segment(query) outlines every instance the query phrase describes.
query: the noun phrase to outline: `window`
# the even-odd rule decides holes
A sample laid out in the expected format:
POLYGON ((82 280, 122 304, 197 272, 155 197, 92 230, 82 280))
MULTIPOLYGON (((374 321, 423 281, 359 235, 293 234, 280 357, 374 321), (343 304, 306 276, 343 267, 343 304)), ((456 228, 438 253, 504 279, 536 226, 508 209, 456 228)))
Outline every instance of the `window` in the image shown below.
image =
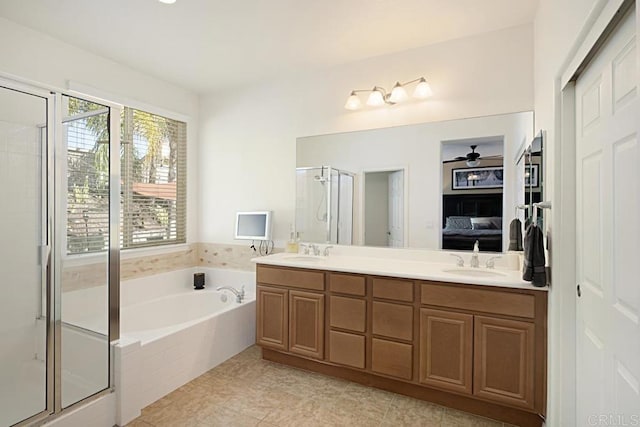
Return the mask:
MULTIPOLYGON (((122 249, 154 246, 186 242, 186 123, 134 109, 125 107, 121 119, 121 230, 120 241, 122 249)), ((64 132, 67 143, 67 249, 68 254, 98 252, 108 250, 109 204, 109 109, 101 105, 70 97, 63 97, 67 114, 64 120, 64 132)))
POLYGON ((121 207, 121 248, 146 247, 167 244, 182 243, 186 242, 186 123, 146 112, 125 107, 122 120, 121 147, 122 186, 121 207))

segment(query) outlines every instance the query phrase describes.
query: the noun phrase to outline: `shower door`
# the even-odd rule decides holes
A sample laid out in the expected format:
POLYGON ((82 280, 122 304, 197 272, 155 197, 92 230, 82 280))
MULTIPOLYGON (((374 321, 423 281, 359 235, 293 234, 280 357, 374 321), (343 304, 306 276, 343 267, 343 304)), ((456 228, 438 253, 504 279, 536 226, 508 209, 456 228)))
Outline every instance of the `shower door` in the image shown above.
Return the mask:
POLYGON ((33 417, 51 412, 52 405, 47 388, 52 386, 52 354, 46 340, 52 340, 50 324, 50 307, 47 292, 49 256, 49 213, 47 184, 49 105, 52 99, 49 94, 34 95, 5 87, 0 81, 0 199, 2 203, 0 218, 0 343, 0 426, 11 425, 33 417))

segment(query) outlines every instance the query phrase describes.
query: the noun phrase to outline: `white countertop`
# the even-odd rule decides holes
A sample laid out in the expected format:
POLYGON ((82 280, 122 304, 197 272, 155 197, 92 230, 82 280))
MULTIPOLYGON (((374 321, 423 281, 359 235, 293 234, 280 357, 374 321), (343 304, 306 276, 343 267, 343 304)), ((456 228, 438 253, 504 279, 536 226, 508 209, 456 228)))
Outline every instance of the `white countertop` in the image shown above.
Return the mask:
MULTIPOLYGON (((346 255, 310 256, 291 253, 279 253, 251 259, 258 264, 355 273, 424 280, 501 287, 508 288, 547 291, 549 287, 535 287, 531 283, 522 280, 522 272, 518 269, 501 267, 497 261, 495 270, 484 267, 486 260, 490 255, 480 254, 480 268, 457 267, 453 257, 449 260, 441 256, 436 256, 433 263, 427 260, 405 259, 369 256, 346 255)), ((465 253, 465 261, 471 255, 465 253)))

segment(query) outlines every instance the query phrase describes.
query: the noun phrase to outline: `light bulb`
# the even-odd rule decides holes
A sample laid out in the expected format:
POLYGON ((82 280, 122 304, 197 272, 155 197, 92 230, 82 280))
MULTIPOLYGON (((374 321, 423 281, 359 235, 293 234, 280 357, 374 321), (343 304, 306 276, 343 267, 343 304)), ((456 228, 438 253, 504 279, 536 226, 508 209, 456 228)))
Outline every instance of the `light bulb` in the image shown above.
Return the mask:
POLYGON ((177 1, 175 0, 157 0, 160 2, 166 4, 173 4, 177 1))
POLYGON ((480 160, 467 160, 466 162, 467 166, 471 167, 475 167, 480 165, 480 160))
POLYGON ((397 81, 391 92, 391 94, 389 98, 389 101, 393 103, 398 103, 404 101, 408 98, 408 95, 406 91, 402 85, 398 82, 397 81))
POLYGON ((418 98, 422 98, 422 99, 430 97, 434 94, 433 93, 430 86, 426 81, 424 78, 421 78, 413 93, 413 97, 418 98))
POLYGON ((375 107, 381 106, 385 104, 384 96, 382 92, 378 89, 374 88, 370 94, 367 101, 367 105, 375 107))
POLYGON ((360 108, 361 108, 362 104, 360 99, 353 90, 345 103, 345 108, 349 110, 356 110, 360 108))

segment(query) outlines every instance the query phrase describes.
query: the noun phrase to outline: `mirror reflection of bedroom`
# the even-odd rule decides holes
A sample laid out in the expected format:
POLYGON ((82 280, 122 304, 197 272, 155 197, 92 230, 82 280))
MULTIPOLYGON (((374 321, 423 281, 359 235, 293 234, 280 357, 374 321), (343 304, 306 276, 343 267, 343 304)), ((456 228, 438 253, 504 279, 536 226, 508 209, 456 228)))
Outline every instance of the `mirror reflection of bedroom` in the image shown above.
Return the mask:
POLYGON ((472 251, 476 240, 479 244, 479 250, 485 252, 502 252, 503 232, 503 220, 504 154, 504 137, 496 136, 442 142, 441 156, 442 164, 442 249, 472 251))

